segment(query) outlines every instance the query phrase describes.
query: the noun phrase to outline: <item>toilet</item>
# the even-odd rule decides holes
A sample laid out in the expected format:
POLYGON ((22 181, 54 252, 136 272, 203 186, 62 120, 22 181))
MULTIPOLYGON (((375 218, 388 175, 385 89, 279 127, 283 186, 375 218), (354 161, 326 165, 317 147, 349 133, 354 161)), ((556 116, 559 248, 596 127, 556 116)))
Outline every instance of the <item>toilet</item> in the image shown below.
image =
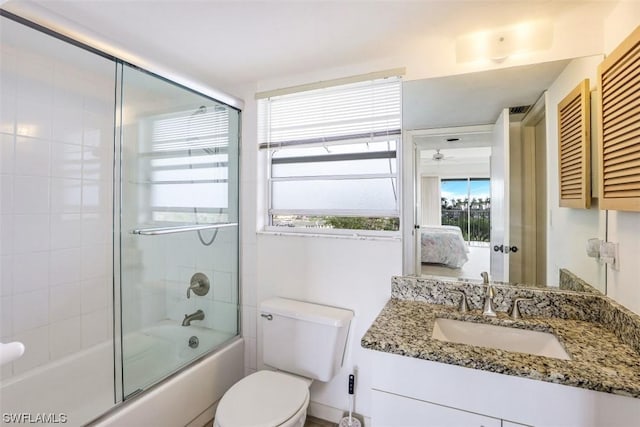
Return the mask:
POLYGON ((260 303, 260 317, 262 328, 263 361, 267 367, 276 370, 264 370, 251 374, 235 384, 226 392, 218 404, 213 427, 303 427, 306 418, 309 401, 309 387, 313 380, 329 382, 337 373, 342 365, 350 322, 354 313, 349 310, 282 298, 271 298, 260 303))

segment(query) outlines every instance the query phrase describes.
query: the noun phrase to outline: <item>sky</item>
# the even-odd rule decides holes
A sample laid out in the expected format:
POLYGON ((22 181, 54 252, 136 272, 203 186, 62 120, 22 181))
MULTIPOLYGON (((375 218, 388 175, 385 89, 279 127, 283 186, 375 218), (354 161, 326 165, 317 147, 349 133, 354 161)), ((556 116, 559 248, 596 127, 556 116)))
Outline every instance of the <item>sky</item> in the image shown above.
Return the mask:
MULTIPOLYGON (((447 200, 453 199, 460 199, 464 200, 467 196, 467 180, 457 180, 453 181, 441 181, 441 197, 447 198, 447 200)), ((490 196, 490 185, 488 180, 484 181, 471 181, 471 199, 476 198, 476 199, 480 198, 485 199, 490 196)))

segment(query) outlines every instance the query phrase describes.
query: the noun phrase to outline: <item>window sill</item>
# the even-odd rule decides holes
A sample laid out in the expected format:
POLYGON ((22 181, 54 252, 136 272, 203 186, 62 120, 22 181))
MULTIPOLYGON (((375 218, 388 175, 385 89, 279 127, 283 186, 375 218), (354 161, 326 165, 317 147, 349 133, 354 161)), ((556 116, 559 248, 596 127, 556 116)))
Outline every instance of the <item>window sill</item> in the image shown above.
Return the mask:
POLYGON ((353 240, 389 241, 402 241, 402 236, 400 232, 389 232, 389 235, 360 234, 353 232, 346 231, 342 233, 322 233, 307 231, 284 231, 267 229, 257 231, 257 235, 282 236, 292 237, 315 238, 342 239, 353 240))

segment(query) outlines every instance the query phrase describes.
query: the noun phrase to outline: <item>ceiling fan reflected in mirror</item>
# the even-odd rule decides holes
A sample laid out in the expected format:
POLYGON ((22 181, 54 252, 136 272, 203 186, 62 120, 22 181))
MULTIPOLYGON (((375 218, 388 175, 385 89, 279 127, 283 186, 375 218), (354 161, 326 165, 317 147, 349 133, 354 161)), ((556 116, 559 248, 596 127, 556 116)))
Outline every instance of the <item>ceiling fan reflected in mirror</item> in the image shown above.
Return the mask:
POLYGON ((454 157, 450 156, 446 156, 440 152, 440 149, 436 149, 436 152, 433 154, 432 159, 435 161, 440 161, 450 159, 454 157))

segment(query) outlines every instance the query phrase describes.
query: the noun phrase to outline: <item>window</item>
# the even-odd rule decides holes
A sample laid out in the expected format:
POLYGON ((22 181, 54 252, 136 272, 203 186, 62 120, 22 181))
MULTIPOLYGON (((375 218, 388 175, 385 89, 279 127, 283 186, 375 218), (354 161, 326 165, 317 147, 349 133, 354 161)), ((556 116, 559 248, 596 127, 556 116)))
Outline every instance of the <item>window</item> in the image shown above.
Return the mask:
POLYGON ((196 222, 201 223, 229 222, 229 196, 227 191, 229 175, 229 134, 230 124, 229 109, 215 105, 203 106, 183 111, 149 117, 145 121, 144 132, 148 132, 148 138, 140 138, 147 146, 142 148, 140 174, 148 178, 149 189, 147 195, 151 207, 150 218, 151 222, 188 223, 196 222))
POLYGON ((490 192, 490 180, 486 178, 464 178, 460 179, 442 179, 441 184, 441 224, 459 226, 464 238, 471 246, 488 246, 490 239, 490 213, 491 209, 490 192))
POLYGON ((259 136, 260 148, 267 151, 268 166, 268 225, 273 229, 328 231, 343 229, 356 230, 399 231, 398 154, 401 132, 400 79, 393 77, 295 93, 261 100, 259 104, 259 136))

